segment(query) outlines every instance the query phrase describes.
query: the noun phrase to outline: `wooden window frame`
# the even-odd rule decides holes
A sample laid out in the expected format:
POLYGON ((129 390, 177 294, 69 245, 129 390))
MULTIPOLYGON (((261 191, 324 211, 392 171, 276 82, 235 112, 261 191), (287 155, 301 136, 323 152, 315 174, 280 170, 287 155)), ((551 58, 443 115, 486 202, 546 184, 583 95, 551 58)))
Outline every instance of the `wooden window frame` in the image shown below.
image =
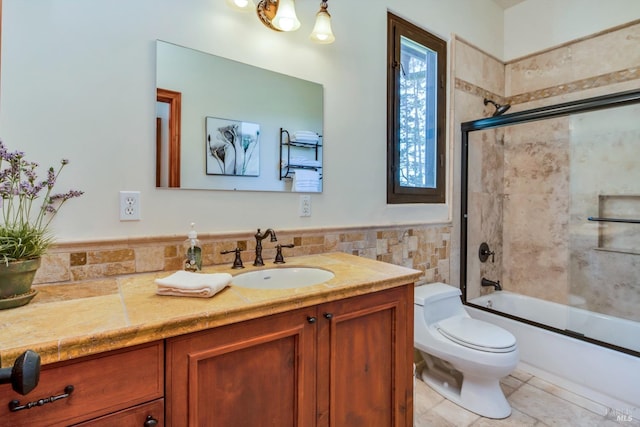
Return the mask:
POLYGON ((387 90, 387 204, 417 203, 446 203, 446 123, 447 105, 446 100, 447 72, 447 42, 419 27, 389 12, 387 16, 388 45, 387 50, 387 90), (429 48, 437 53, 437 78, 436 157, 437 161, 436 182, 435 188, 422 188, 401 186, 398 179, 398 174, 400 158, 399 131, 399 109, 400 99, 399 95, 400 61, 400 41, 403 36, 429 48))

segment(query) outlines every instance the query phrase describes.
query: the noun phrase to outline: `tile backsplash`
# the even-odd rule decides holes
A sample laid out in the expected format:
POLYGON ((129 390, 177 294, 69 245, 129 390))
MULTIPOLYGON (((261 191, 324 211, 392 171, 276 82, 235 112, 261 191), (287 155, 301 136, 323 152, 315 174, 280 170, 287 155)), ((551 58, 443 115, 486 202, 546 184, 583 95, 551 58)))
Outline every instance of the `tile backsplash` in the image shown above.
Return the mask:
MULTIPOLYGON (((451 224, 422 224, 408 226, 292 230, 276 231, 278 243, 263 241, 263 257, 266 265, 272 264, 276 254, 275 244, 294 244, 295 248, 282 248, 285 261, 288 257, 329 252, 343 252, 424 271, 417 284, 437 281, 450 282, 450 273, 451 224)), ((142 238, 78 243, 60 243, 51 248, 44 257, 35 279, 34 284, 68 283, 136 273, 160 271, 173 271, 182 269, 184 258, 183 244, 185 236, 159 236, 142 238)), ((203 253, 203 266, 233 263, 234 253, 222 255, 222 251, 240 248, 243 262, 247 267, 254 261, 255 240, 252 233, 235 233, 231 234, 199 234, 203 253)))

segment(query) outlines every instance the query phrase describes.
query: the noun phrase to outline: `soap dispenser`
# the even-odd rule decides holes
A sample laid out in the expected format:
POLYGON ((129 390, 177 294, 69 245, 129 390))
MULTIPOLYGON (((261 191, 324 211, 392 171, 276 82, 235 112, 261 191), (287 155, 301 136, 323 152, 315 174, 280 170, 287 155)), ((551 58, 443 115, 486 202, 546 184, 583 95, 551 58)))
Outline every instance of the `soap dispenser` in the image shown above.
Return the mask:
POLYGON ((188 234, 188 238, 185 240, 184 244, 186 255, 185 263, 184 268, 187 271, 191 271, 193 272, 200 271, 202 267, 202 251, 201 247, 200 242, 197 237, 197 233, 194 228, 195 223, 191 223, 191 229, 188 234))

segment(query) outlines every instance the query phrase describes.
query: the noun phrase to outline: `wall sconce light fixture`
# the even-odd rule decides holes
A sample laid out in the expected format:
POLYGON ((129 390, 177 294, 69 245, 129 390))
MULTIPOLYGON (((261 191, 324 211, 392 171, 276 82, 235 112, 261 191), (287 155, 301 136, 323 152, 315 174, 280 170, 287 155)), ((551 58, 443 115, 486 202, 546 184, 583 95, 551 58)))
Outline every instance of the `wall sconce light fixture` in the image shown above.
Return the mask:
MULTIPOLYGON (((245 12, 255 10, 259 19, 264 25, 273 30, 286 32, 298 30, 301 24, 296 15, 294 0, 258 0, 257 7, 252 0, 227 0, 227 3, 236 10, 245 12)), ((310 37, 312 41, 322 44, 328 44, 335 41, 335 37, 332 31, 331 24, 331 16, 327 10, 327 0, 322 0, 319 11, 317 12, 315 24, 310 37)))
POLYGON ((332 31, 331 24, 331 16, 327 10, 327 0, 323 0, 321 3, 320 8, 316 15, 316 19, 314 27, 310 37, 312 41, 322 44, 329 44, 335 42, 335 37, 332 31))

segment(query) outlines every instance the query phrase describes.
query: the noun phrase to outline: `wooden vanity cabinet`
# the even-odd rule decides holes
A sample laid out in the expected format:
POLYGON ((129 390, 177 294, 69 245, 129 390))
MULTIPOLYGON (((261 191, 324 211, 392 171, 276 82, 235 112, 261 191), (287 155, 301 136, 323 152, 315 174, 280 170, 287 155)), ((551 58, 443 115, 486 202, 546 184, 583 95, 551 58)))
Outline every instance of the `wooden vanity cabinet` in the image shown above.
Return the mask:
POLYGON ((0 387, 0 425, 15 427, 28 426, 32 427, 82 425, 108 425, 122 427, 153 427, 153 420, 157 421, 156 426, 163 426, 164 364, 164 347, 162 341, 43 366, 38 386, 25 396, 15 393, 8 384, 0 387), (18 401, 17 406, 31 406, 17 411, 10 411, 11 401, 18 401), (144 424, 151 415, 150 423, 144 424))
POLYGON ((413 284, 365 295, 336 301, 318 306, 317 409, 317 427, 413 427, 413 284))
POLYGON ((413 285, 407 285, 254 319, 128 348, 43 366, 38 386, 26 396, 19 395, 7 384, 0 385, 0 425, 39 427, 43 426, 194 427, 290 427, 411 427, 413 422, 413 285), (15 411, 10 411, 11 401, 17 401, 14 405, 31 407, 15 411))
POLYGON ((413 388, 412 374, 413 352, 413 284, 264 317, 166 340, 166 422, 167 426, 266 427, 313 427, 411 427, 413 422, 413 388))

